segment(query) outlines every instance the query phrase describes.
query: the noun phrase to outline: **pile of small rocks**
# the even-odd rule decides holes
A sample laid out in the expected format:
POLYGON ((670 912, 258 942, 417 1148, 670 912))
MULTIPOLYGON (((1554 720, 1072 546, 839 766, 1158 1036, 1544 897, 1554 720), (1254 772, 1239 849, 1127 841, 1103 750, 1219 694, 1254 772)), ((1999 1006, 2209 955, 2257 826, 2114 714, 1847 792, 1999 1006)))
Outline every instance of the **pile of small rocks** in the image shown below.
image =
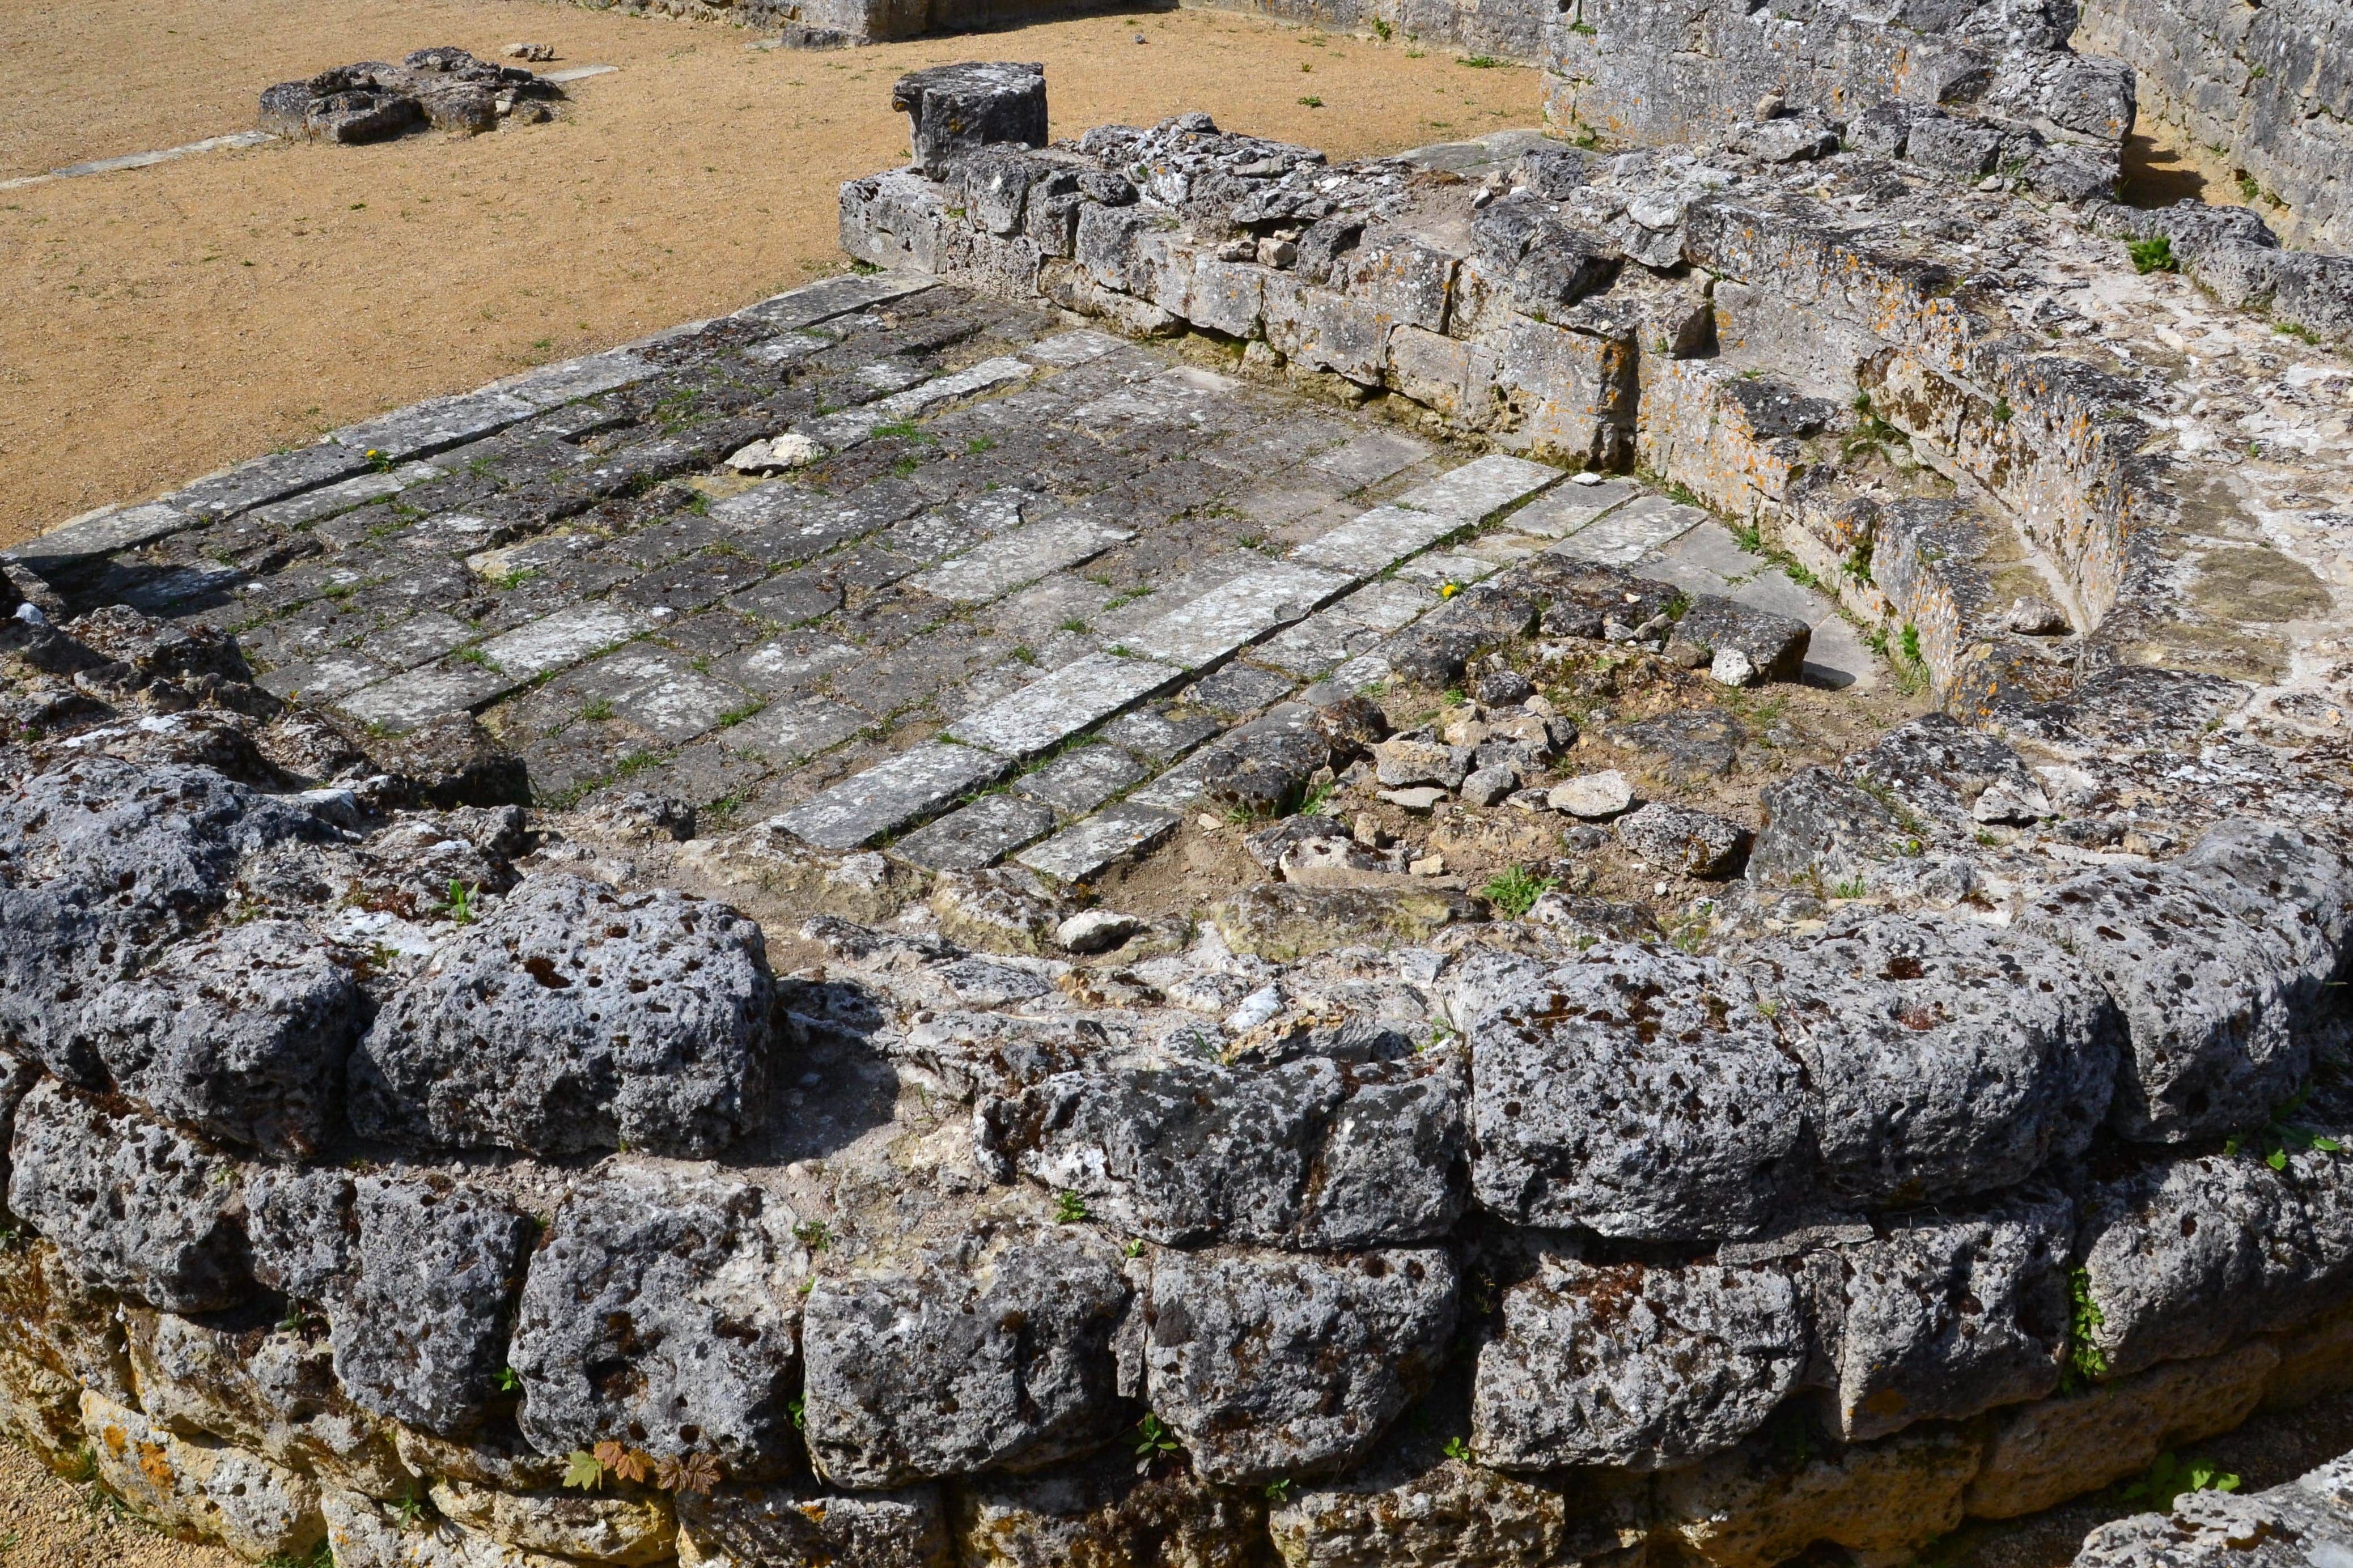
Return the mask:
POLYGON ((427 124, 453 135, 471 135, 493 130, 501 117, 538 122, 551 117, 549 103, 562 96, 559 87, 525 69, 491 64, 456 47, 438 47, 413 51, 397 64, 368 61, 332 68, 307 79, 280 83, 265 90, 260 99, 260 129, 287 138, 353 143, 383 140, 427 124))

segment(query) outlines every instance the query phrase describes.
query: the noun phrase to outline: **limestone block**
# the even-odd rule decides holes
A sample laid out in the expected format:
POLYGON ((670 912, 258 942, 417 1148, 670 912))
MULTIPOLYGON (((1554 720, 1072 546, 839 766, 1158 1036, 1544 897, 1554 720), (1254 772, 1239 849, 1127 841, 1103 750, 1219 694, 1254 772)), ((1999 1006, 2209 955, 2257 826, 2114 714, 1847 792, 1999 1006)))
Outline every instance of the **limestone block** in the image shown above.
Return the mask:
POLYGON ((1076 1470, 1035 1477, 989 1477, 958 1489, 955 1533, 966 1568, 1060 1568, 1071 1563, 1102 1563, 1106 1568, 1141 1568, 1159 1564, 1200 1568, 1250 1568, 1262 1560, 1268 1505, 1250 1489, 1217 1486, 1174 1464, 1163 1464, 1142 1475, 1123 1451, 1076 1470))
POLYGON ((1144 1389, 1147 1405, 1183 1442, 1196 1471, 1212 1481, 1244 1485, 1342 1471, 1365 1457, 1407 1405, 1427 1389, 1456 1325, 1457 1268, 1449 1253, 1431 1247, 1321 1256, 1235 1250, 1154 1253, 1145 1306, 1144 1389))
POLYGON ((152 1422, 185 1436, 226 1440, 328 1485, 387 1500, 408 1495, 417 1479, 397 1454, 389 1425, 353 1404, 334 1379, 330 1346, 322 1340, 281 1326, 255 1336, 170 1313, 134 1309, 126 1313, 130 1358, 137 1374, 140 1403, 152 1422))
POLYGON ((732 1477, 753 1478, 794 1447, 788 1405, 805 1251, 793 1234, 797 1217, 782 1200, 753 1185, 685 1171, 609 1165, 568 1195, 533 1254, 508 1357, 522 1384, 522 1430, 544 1452, 562 1453, 614 1439, 666 1458, 712 1453, 732 1477))
POLYGON ((1377 310, 1332 289, 1303 281, 1295 273, 1276 272, 1266 277, 1262 292, 1264 332, 1271 346, 1307 369, 1329 371, 1360 385, 1377 386, 1386 362, 1389 321, 1377 310))
POLYGON ((847 1493, 828 1491, 806 1483, 779 1483, 758 1487, 722 1486, 707 1496, 687 1493, 679 1500, 681 1562, 684 1568, 765 1568, 770 1564, 822 1564, 828 1568, 951 1568, 956 1562, 945 1504, 936 1486, 847 1493))
POLYGON ((2270 1343, 2258 1342, 2216 1356, 2163 1365, 2076 1394, 2059 1396, 2024 1408, 1998 1424, 1964 1500, 1969 1516, 2001 1519, 2028 1514, 2146 1469, 2158 1453, 2233 1428, 2253 1411, 2280 1354, 2270 1343))
POLYGON ((1770 1568, 1825 1541, 1860 1553, 1902 1553, 1957 1526, 1963 1517, 1963 1494, 1979 1465, 1979 1444, 1964 1430, 1922 1432, 1799 1459, 1764 1440, 1661 1479, 1659 1501, 1662 1525, 1712 1568, 1770 1568))
POLYGON ((1774 1212, 1806 1121, 1800 1076, 1742 973, 1718 962, 1666 951, 1606 942, 1510 994, 1466 1024, 1472 1052, 1473 1195, 1493 1211, 1525 1226, 1588 1226, 1608 1236, 1661 1239, 1734 1237, 1754 1229, 1774 1212))
POLYGON ((1046 88, 1042 64, 1011 62, 964 62, 910 72, 892 85, 892 108, 909 114, 915 163, 933 179, 945 176, 957 155, 972 149, 1005 142, 1043 148, 1049 140, 1046 88))
POLYGON ((1249 263, 1219 261, 1204 257, 1195 261, 1190 289, 1181 313, 1198 328, 1241 340, 1261 336, 1263 321, 1263 298, 1270 269, 1249 263))
POLYGON ((657 1491, 608 1496, 562 1489, 524 1495, 446 1478, 434 1483, 428 1496, 443 1519, 512 1548, 617 1568, 649 1568, 670 1562, 676 1549, 677 1522, 670 1497, 657 1491))
POLYGON ((1485 429, 1493 420, 1493 391, 1497 366, 1494 352, 1482 344, 1464 342, 1411 326, 1398 326, 1390 333, 1388 383, 1409 398, 1434 409, 1457 427, 1472 430, 1485 429))
POLYGON ((1478 906, 1459 893, 1442 889, 1408 889, 1395 891, 1260 884, 1218 904, 1210 915, 1219 931, 1234 951, 1281 963, 1351 945, 1397 946, 1421 943, 1445 926, 1483 919, 1478 906))
POLYGON ((2298 1409, 2317 1400, 2353 1390, 2353 1306, 2335 1312, 2295 1333, 2284 1335, 2274 1341, 2282 1360, 2267 1383, 2263 1401, 2264 1410, 2298 1409))
POLYGON ((1101 1444, 1116 1412, 1110 1339, 1126 1308, 1129 1288, 1114 1265, 1089 1248, 1057 1241, 1013 1245, 982 1268, 821 1280, 807 1298, 803 1314, 807 1438, 818 1472, 832 1483, 872 1489, 993 1468, 1032 1468, 1101 1444))
POLYGON ((1447 330, 1451 283, 1459 258, 1398 231, 1377 228, 1367 232, 1345 262, 1345 279, 1335 275, 1335 281, 1352 298, 1370 307, 1395 324, 1443 334, 1447 330))
POLYGON ((182 1438, 134 1410, 87 1391, 81 1397, 82 1419, 98 1479, 135 1511, 170 1531, 191 1538, 217 1540, 241 1555, 256 1560, 279 1553, 290 1558, 310 1552, 326 1533, 317 1485, 241 1448, 182 1438))
POLYGON ((1789 1273, 1774 1267, 1588 1265, 1564 1258, 1546 1258, 1534 1278, 1512 1288, 1504 1298, 1504 1332, 1481 1349, 1473 1396, 1472 1450, 1482 1462, 1507 1470, 1542 1471, 1573 1465, 1609 1465, 1641 1470, 1672 1469, 1730 1448, 1759 1427, 1795 1385, 1807 1363, 1810 1337, 1800 1295, 1789 1273))
POLYGON ((489 916, 444 938, 423 973, 405 984, 380 1013, 352 1063, 353 1125, 373 1135, 458 1147, 501 1146, 542 1152, 580 1152, 628 1145, 659 1153, 703 1156, 727 1145, 752 1122, 765 1073, 773 989, 759 929, 723 906, 666 890, 625 895, 602 883, 556 874, 527 878, 489 916))
POLYGON ((1276 1548, 1288 1568, 1544 1568, 1555 1563, 1568 1536, 1568 1501, 1556 1487, 1525 1481, 1451 1458, 1418 1464, 1398 1454, 1334 1482, 1295 1489, 1272 1508, 1268 1521, 1276 1548))
POLYGON ((1499 439, 1513 449, 1576 466, 1615 467, 1630 447, 1633 423, 1636 357, 1631 342, 1596 337, 1514 314, 1496 373, 1496 383, 1510 412, 1509 421, 1499 427, 1499 439))
POLYGON ((330 1490, 322 1499, 326 1537, 337 1568, 572 1568, 566 1560, 512 1546, 445 1520, 410 1525, 368 1499, 351 1493, 330 1490))
POLYGON ((945 190, 909 169, 845 182, 839 195, 839 237, 843 249, 852 257, 883 268, 907 267, 935 274, 942 267, 949 225, 945 190))
POLYGON ((1615 826, 1618 837, 1640 860, 1672 874, 1707 878, 1727 874, 1749 837, 1745 826, 1718 815, 1655 800, 1620 818, 1615 826))

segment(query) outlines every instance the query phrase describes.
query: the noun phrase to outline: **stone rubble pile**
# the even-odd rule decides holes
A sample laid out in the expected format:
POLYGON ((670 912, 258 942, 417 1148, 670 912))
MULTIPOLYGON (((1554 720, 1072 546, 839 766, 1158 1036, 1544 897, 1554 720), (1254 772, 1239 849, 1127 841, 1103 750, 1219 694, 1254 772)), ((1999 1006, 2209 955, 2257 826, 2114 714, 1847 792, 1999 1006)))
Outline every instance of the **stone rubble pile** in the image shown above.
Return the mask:
POLYGON ((528 70, 482 60, 459 48, 438 47, 413 51, 396 64, 371 61, 331 68, 307 79, 276 84, 261 93, 259 128, 288 139, 356 143, 382 140, 426 125, 457 137, 493 131, 502 117, 537 122, 550 118, 549 103, 563 97, 559 87, 528 70))

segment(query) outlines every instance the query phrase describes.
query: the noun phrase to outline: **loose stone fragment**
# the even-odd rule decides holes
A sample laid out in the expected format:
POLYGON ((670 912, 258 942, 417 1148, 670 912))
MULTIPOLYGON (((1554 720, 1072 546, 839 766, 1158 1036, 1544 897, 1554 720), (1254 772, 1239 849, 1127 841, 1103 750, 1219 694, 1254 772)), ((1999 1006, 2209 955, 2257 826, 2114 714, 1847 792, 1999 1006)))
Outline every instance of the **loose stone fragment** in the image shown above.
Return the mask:
POLYGON ((1504 1298, 1504 1333, 1480 1352, 1474 1395, 1472 1448, 1482 1461, 1506 1469, 1546 1470, 1567 1465, 1611 1465, 1643 1470, 1672 1469, 1726 1449, 1757 1429, 1795 1384, 1805 1365, 1810 1340, 1798 1289, 1788 1274, 1774 1268, 1591 1266, 1563 1258, 1546 1258, 1535 1279, 1513 1288, 1504 1298))
POLYGON ((1463 1024, 1472 1047, 1472 1169, 1474 1195, 1493 1212, 1529 1226, 1584 1225, 1613 1237, 1698 1239, 1742 1235, 1766 1222, 1783 1195, 1807 1121, 1800 1073, 1742 974, 1715 961, 1660 950, 1603 942, 1573 963, 1512 988, 1463 1024))
POLYGON ((1621 772, 1612 769, 1598 773, 1580 775, 1554 787, 1546 797, 1546 804, 1554 810, 1588 820, 1604 820, 1624 812, 1633 801, 1631 787, 1621 772))
POLYGON ((1675 873, 1703 878, 1725 875, 1747 841, 1749 833, 1738 824, 1714 814, 1654 801, 1620 818, 1617 824, 1618 837, 1637 856, 1651 865, 1675 873))
POLYGON ((665 1458, 712 1453, 731 1476, 748 1479, 773 1466, 791 1443, 788 1411, 799 1281, 807 1264, 790 1208, 761 1189, 712 1176, 620 1166, 608 1169, 567 1197, 533 1256, 508 1359, 522 1383, 522 1429, 542 1451, 559 1454, 610 1438, 665 1458), (605 1374, 626 1365, 626 1380, 605 1374))
POLYGON ((446 938, 423 973, 404 986, 385 1008, 353 1059, 353 1121, 368 1134, 459 1147, 506 1146, 546 1154, 630 1146, 656 1152, 704 1156, 728 1145, 754 1121, 765 1076, 772 986, 759 930, 725 907, 667 890, 627 895, 580 879, 543 874, 525 879, 485 919, 446 938))
POLYGON ((1273 962, 1289 962, 1350 945, 1396 946, 1423 942, 1447 925, 1482 920, 1480 907, 1457 891, 1405 888, 1395 891, 1261 883, 1216 906, 1211 914, 1218 930, 1233 950, 1273 962))
POLYGON ((806 1432, 813 1462, 829 1482, 865 1489, 993 1468, 1033 1468, 1086 1450, 1105 1440, 1117 1415, 1110 1339, 1126 1308, 1128 1287, 1116 1267, 1087 1249, 1065 1243, 1017 1243, 970 1273, 939 1268, 916 1276, 871 1276, 820 1280, 805 1301, 802 1337, 806 1364, 806 1432))
POLYGON ((1211 1480, 1242 1485, 1340 1471, 1362 1458, 1409 1402, 1426 1388, 1455 1326, 1457 1270, 1451 1256, 1440 1249, 1398 1249, 1330 1257, 1250 1252, 1155 1253, 1145 1306, 1145 1389, 1149 1406, 1182 1440, 1197 1471, 1211 1480))

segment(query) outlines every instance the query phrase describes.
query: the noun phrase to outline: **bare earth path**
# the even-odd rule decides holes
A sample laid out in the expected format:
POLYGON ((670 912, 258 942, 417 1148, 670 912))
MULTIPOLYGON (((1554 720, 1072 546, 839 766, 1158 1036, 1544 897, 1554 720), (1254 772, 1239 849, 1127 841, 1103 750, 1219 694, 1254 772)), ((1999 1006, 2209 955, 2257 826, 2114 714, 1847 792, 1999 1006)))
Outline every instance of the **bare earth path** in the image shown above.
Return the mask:
POLYGON ((904 119, 887 112, 887 85, 901 71, 949 59, 1006 56, 1049 63, 1055 133, 1206 107, 1222 122, 1358 156, 1530 121, 1537 97, 1528 71, 1459 66, 1451 52, 1339 38, 1208 11, 1082 16, 1008 32, 818 54, 748 50, 752 33, 724 26, 648 21, 524 0, 174 0, 107 10, 35 0, 0 9, 0 180, 250 128, 261 87, 341 63, 451 43, 488 56, 517 37, 554 43, 562 67, 608 62, 621 72, 577 83, 565 120, 455 142, 429 134, 370 147, 271 145, 0 193, 0 543, 391 406, 739 305, 838 267, 836 186, 904 154, 904 119))

